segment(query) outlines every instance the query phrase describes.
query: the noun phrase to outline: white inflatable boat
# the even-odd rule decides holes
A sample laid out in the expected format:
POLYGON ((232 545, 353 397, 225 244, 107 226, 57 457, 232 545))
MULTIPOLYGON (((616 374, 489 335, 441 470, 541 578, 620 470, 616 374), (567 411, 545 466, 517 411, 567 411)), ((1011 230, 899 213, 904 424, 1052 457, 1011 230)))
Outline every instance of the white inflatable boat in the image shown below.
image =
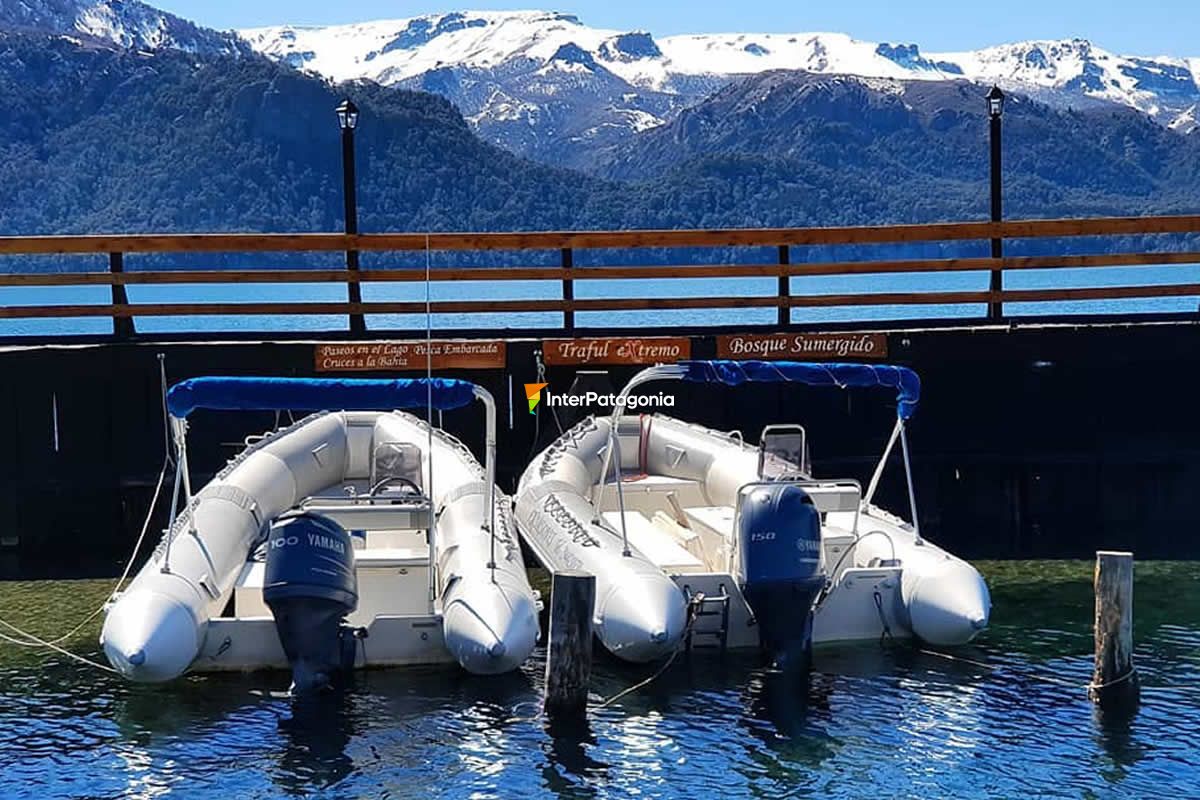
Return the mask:
POLYGON ((634 378, 619 397, 611 419, 585 418, 530 463, 517 490, 517 522, 524 540, 549 570, 582 569, 597 576, 595 619, 599 640, 614 654, 635 662, 666 656, 681 646, 766 647, 779 661, 798 651, 807 657, 809 644, 913 636, 935 645, 964 645, 986 626, 991 606, 987 587, 975 568, 922 538, 918 530, 905 424, 915 410, 921 386, 914 372, 899 366, 746 361, 693 361, 647 369, 634 378), (808 462, 807 433, 798 425, 767 426, 758 449, 733 436, 660 415, 622 416, 630 391, 644 383, 664 379, 736 385, 749 381, 792 382, 839 388, 881 386, 897 391, 897 422, 865 494, 858 480, 814 479, 808 462), (907 522, 870 502, 897 440, 901 443, 913 523, 907 522))
POLYGON ((458 380, 351 380, 244 378, 196 378, 173 386, 167 396, 178 457, 171 523, 158 550, 108 610, 100 641, 110 663, 125 676, 136 681, 167 681, 183 673, 291 667, 297 688, 319 687, 349 668, 455 662, 474 674, 512 671, 529 656, 538 635, 537 601, 527 579, 507 500, 496 491, 494 478, 496 419, 493 398, 483 388, 458 380), (235 410, 302 410, 319 412, 250 444, 192 498, 187 464, 186 417, 199 408, 235 410), (486 411, 486 468, 455 438, 398 409, 424 407, 446 410, 467 405, 478 399, 486 411))

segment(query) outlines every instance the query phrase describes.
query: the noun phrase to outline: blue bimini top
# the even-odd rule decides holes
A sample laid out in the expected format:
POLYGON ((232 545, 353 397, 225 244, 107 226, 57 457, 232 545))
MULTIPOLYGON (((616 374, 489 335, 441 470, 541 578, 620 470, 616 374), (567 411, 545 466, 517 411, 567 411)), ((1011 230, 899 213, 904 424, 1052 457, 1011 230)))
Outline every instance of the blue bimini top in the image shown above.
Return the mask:
POLYGON ((199 377, 176 383, 167 393, 167 408, 173 417, 183 419, 197 409, 224 410, 286 410, 309 411, 336 410, 388 410, 425 407, 430 400, 434 409, 449 410, 468 405, 475 398, 475 385, 467 381, 446 378, 386 379, 285 378, 271 377, 199 377))
POLYGON ((749 382, 794 382, 814 386, 845 387, 882 387, 896 389, 898 402, 897 415, 904 420, 911 418, 920 399, 920 377, 909 368, 895 365, 748 360, 744 361, 726 360, 680 361, 678 365, 684 369, 683 380, 692 382, 719 383, 734 386, 749 382))

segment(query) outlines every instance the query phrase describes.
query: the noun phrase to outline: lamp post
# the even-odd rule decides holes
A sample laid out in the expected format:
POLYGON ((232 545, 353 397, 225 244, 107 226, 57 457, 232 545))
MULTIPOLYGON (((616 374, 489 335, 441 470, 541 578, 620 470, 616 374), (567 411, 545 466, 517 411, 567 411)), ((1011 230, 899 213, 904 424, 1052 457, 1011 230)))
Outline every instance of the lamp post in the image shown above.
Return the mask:
MULTIPOLYGON (((341 132, 345 231, 348 235, 354 235, 358 233, 354 134, 359 120, 359 108, 347 97, 335 109, 341 132)), ((366 332, 365 319, 361 313, 350 313, 349 320, 351 333, 360 334, 366 332)), ((361 287, 358 281, 352 279, 348 284, 348 299, 351 304, 362 304, 361 287)), ((356 274, 359 269, 359 252, 352 249, 346 251, 346 263, 348 271, 356 274)))
MULTIPOLYGON (((1001 146, 1001 125, 1005 96, 998 86, 994 85, 986 95, 987 106, 990 126, 990 221, 997 223, 1002 220, 1002 169, 1001 146)), ((990 275, 989 290, 997 293, 1002 290, 1002 271, 994 268, 990 275)), ((991 254, 992 259, 999 259, 1003 256, 1002 240, 998 238, 991 238, 991 254)), ((998 302, 988 302, 988 318, 999 319, 1002 315, 1002 304, 998 302)))

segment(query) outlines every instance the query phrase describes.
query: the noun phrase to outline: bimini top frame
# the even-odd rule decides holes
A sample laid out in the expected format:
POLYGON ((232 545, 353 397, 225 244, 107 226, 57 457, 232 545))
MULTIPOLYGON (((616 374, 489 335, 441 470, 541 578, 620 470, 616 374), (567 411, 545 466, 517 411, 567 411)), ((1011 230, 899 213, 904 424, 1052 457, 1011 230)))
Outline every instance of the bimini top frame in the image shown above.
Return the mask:
MULTIPOLYGON (((421 408, 450 410, 466 406, 474 400, 480 401, 486 410, 485 463, 488 513, 481 525, 491 536, 491 568, 495 568, 495 485, 497 418, 495 400, 486 389, 467 381, 443 378, 380 379, 281 378, 275 377, 197 377, 175 384, 165 395, 177 457, 174 497, 171 514, 173 524, 182 482, 186 508, 192 498, 186 446, 187 417, 197 409, 244 411, 259 410, 331 411, 336 410, 386 411, 421 408)), ((434 552, 437 516, 434 512, 430 529, 430 549, 434 552)), ((430 474, 427 481, 432 501, 433 468, 431 451, 426 458, 430 474)), ((431 592, 435 581, 435 569, 430 568, 431 592)), ((169 569, 169 537, 167 555, 163 569, 169 569)), ((432 432, 432 418, 428 422, 432 432)))
MULTIPOLYGON (((895 389, 897 401, 897 420, 883 454, 875 470, 863 500, 864 506, 871 501, 897 439, 901 442, 914 534, 917 544, 921 542, 905 424, 914 414, 920 398, 921 386, 919 376, 911 369, 899 365, 746 360, 689 360, 672 364, 650 367, 635 375, 623 389, 614 407, 601 478, 601 499, 614 452, 619 466, 619 439, 616 432, 630 393, 638 386, 656 380, 668 380, 736 386, 752 382, 799 383, 811 386, 844 388, 879 387, 895 389)), ((623 521, 623 500, 619 475, 616 481, 623 521)))

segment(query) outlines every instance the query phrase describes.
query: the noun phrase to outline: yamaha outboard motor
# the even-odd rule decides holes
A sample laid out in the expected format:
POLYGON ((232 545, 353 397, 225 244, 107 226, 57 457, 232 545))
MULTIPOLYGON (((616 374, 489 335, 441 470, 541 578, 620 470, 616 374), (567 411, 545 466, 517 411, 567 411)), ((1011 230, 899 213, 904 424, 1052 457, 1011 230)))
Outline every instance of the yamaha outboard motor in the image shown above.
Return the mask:
POLYGON ((263 598, 273 614, 278 635, 293 672, 292 691, 301 693, 328 687, 338 673, 353 668, 356 641, 343 619, 357 608, 357 587, 351 538, 342 527, 328 517, 298 511, 281 517, 272 524, 268 538, 263 598))
POLYGON ((799 485, 783 482, 770 484, 754 484, 743 489, 737 522, 738 574, 744 595, 756 617, 761 645, 778 667, 807 669, 811 661, 812 629, 812 604, 826 581, 821 566, 821 520, 810 496, 799 485))

